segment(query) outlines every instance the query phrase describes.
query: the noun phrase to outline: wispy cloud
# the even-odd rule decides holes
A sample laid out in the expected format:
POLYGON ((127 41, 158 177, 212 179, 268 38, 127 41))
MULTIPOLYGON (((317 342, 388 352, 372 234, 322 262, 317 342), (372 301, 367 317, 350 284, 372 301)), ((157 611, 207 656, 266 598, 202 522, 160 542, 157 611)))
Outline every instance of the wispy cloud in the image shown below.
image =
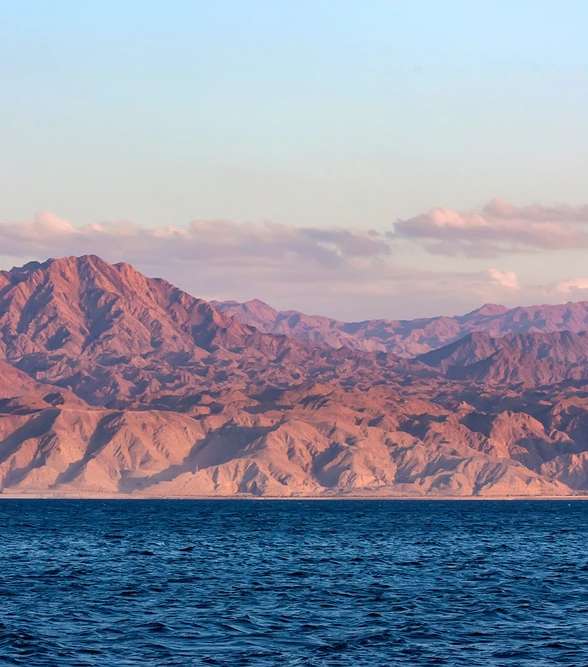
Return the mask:
POLYGON ((3 254, 17 256, 29 255, 31 250, 50 252, 58 250, 60 254, 79 254, 90 250, 141 258, 163 256, 180 260, 204 258, 213 262, 216 258, 250 260, 264 258, 279 262, 294 256, 306 262, 329 266, 338 266, 352 259, 384 256, 390 253, 389 243, 385 237, 373 232, 297 227, 266 222, 258 223, 239 223, 221 220, 211 221, 194 221, 185 227, 175 226, 149 228, 126 222, 114 222, 94 224, 79 227, 51 213, 40 213, 33 221, 0 224, 0 238, 3 254))
POLYGON ((569 296, 579 292, 584 292, 584 296, 588 291, 588 277, 582 277, 578 278, 570 279, 559 282, 555 287, 555 291, 563 295, 569 296))
MULTIPOLYGON (((394 238, 382 233, 357 229, 289 226, 270 222, 244 223, 223 220, 194 221, 184 226, 146 227, 128 222, 106 222, 79 226, 50 213, 43 213, 28 221, 0 224, 0 255, 13 258, 15 264, 31 259, 95 253, 110 261, 129 261, 148 274, 164 277, 196 295, 207 298, 263 298, 279 306, 327 314, 347 319, 374 317, 410 317, 430 314, 463 312, 487 301, 513 302, 531 297, 532 293, 508 267, 487 267, 483 261, 469 271, 428 267, 402 251, 394 238)), ((455 234, 488 224, 483 215, 465 217, 454 212, 433 217, 440 228, 449 227, 455 234)), ((511 220, 507 209, 494 202, 495 211, 492 220, 511 220)), ((520 211, 519 217, 540 218, 544 213, 531 207, 520 211)), ((576 288, 562 284, 559 294, 576 288)))
POLYGON ((512 271, 502 271, 495 268, 489 268, 488 274, 492 282, 501 287, 507 290, 519 290, 520 286, 518 277, 516 273, 512 271))
POLYGON ((544 251, 588 247, 588 206, 574 207, 564 205, 551 207, 536 205, 524 207, 517 207, 501 200, 494 200, 479 211, 462 212, 445 208, 437 208, 423 214, 396 223, 391 238, 410 239, 419 243, 432 253, 451 255, 464 255, 476 257, 487 257, 517 252, 544 251))

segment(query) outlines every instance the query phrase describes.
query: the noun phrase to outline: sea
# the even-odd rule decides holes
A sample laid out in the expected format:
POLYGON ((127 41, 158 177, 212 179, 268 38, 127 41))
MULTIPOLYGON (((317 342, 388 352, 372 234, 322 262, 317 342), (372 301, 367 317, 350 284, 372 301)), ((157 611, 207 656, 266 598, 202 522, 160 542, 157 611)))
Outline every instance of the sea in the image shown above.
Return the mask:
POLYGON ((0 501, 0 665, 68 667, 225 665, 238 666, 514 665, 518 666, 588 665, 588 502, 560 500, 499 501, 321 500, 36 500, 4 499, 0 501))

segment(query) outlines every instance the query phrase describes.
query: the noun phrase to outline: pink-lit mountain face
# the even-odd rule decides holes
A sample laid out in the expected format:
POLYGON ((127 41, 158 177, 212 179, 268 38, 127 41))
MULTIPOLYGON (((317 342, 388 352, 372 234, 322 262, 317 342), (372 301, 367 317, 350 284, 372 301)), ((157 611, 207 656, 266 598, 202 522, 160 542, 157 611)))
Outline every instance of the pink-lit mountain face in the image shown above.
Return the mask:
POLYGON ((148 279, 127 264, 110 265, 94 255, 36 262, 0 274, 0 486, 5 494, 196 496, 426 496, 568 495, 588 490, 588 341, 588 303, 508 309, 490 305, 463 316, 401 321, 383 320, 349 323, 292 312, 279 312, 260 301, 217 303, 195 298, 160 279, 148 279))
POLYGON ((354 322, 344 322, 321 316, 311 316, 295 311, 278 311, 258 300, 241 303, 231 301, 214 303, 223 313, 235 316, 239 321, 252 325, 264 332, 286 334, 304 342, 323 343, 336 347, 345 346, 363 350, 375 350, 388 351, 407 357, 425 353, 457 340, 471 333, 484 332, 493 338, 510 334, 547 333, 561 331, 580 332, 588 330, 588 302, 509 308, 499 305, 487 304, 465 315, 451 317, 443 316, 410 320, 387 320, 383 319, 354 322))

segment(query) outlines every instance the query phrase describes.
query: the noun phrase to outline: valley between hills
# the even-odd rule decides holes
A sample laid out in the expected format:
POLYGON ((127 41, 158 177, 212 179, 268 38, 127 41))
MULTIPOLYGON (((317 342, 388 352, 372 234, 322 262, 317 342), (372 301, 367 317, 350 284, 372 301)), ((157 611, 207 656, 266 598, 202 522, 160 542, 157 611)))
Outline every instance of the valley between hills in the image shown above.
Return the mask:
POLYGON ((580 496, 588 491, 588 302, 512 308, 488 304, 466 315, 401 321, 384 319, 350 323, 289 311, 278 311, 263 302, 213 302, 194 297, 161 279, 147 278, 128 264, 111 264, 90 255, 35 262, 0 273, 0 490, 5 496, 106 497, 515 497, 580 496))

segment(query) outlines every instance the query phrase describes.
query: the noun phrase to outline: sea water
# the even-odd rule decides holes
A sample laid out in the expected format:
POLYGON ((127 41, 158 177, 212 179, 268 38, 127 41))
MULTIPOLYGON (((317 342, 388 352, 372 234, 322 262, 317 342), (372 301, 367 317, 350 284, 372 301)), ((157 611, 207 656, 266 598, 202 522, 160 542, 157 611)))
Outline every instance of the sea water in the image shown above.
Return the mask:
POLYGON ((588 503, 581 501, 237 501, 13 500, 0 500, 0 664, 33 666, 186 665, 469 665, 588 665, 588 503))

